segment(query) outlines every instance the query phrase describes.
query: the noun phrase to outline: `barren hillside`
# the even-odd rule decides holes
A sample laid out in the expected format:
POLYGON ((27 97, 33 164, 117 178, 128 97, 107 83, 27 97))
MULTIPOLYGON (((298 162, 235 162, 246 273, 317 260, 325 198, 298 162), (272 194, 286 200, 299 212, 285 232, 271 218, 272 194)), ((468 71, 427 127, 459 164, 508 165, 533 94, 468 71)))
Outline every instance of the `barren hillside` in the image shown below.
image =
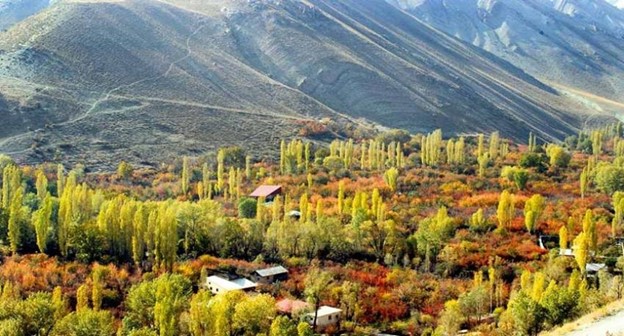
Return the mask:
MULTIPOLYGON (((540 79, 587 91, 599 96, 621 101, 624 89, 624 11, 618 9, 603 0, 494 0, 487 1, 475 0, 457 1, 435 0, 387 0, 438 29, 490 52, 506 60, 540 79)), ((610 0, 615 6, 619 3, 615 0, 610 0)))
POLYGON ((123 1, 62 1, 0 33, 0 112, 4 121, 0 127, 0 149, 26 161, 59 159, 96 164, 124 159, 151 165, 176 155, 201 153, 218 146, 236 144, 256 149, 259 156, 266 143, 297 134, 300 121, 327 118, 348 125, 367 123, 422 132, 441 127, 452 133, 500 130, 507 136, 522 140, 530 130, 547 139, 560 139, 579 128, 592 109, 542 83, 500 58, 430 27, 384 1, 328 0, 180 1, 129 0, 123 1))

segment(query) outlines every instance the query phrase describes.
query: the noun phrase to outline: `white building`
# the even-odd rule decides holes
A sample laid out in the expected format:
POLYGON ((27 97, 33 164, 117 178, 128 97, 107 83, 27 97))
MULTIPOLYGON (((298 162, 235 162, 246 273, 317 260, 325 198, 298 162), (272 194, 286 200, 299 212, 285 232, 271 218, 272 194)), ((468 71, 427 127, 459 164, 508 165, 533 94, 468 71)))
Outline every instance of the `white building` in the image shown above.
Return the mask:
POLYGON ((257 284, 247 279, 243 278, 232 280, 225 279, 221 277, 217 276, 209 276, 206 281, 206 287, 214 294, 224 293, 235 290, 241 290, 246 291, 255 289, 257 286, 257 284))
MULTIPOLYGON (((317 327, 321 327, 320 328, 335 324, 339 322, 342 311, 341 309, 336 308, 328 306, 321 306, 317 312, 317 327)), ((308 323, 313 324, 314 318, 314 312, 305 315, 305 318, 308 323)))

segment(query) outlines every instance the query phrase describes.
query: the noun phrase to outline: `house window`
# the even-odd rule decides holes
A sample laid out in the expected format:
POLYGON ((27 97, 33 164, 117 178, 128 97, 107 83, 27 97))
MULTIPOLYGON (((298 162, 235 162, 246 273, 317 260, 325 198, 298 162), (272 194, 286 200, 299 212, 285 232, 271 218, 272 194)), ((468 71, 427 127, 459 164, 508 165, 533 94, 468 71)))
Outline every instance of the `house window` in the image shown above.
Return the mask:
POLYGON ((332 316, 330 314, 328 317, 328 320, 332 321, 330 320, 332 320, 332 316))

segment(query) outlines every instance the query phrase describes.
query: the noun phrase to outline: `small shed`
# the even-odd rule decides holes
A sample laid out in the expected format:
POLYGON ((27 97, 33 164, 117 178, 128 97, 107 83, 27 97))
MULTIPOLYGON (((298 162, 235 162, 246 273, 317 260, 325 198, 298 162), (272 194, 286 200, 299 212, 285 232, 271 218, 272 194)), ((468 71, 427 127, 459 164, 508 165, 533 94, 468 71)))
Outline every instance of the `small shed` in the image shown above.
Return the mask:
POLYGON ((206 287, 214 294, 224 293, 229 291, 238 290, 249 291, 253 290, 257 287, 256 283, 247 279, 243 278, 236 279, 232 280, 227 279, 217 276, 209 276, 206 280, 206 287))
MULTIPOLYGON (((317 316, 316 325, 321 328, 336 324, 340 321, 342 310, 340 309, 328 306, 321 306, 317 311, 317 316)), ((314 312, 305 315, 305 318, 308 323, 312 324, 314 320, 314 312)))
POLYGON ((253 273, 251 277, 254 281, 266 284, 270 284, 275 282, 286 281, 288 278, 288 270, 282 266, 277 266, 268 268, 257 270, 253 273))
POLYGON ((273 201, 276 196, 281 194, 282 192, 282 187, 279 185, 262 185, 258 187, 250 194, 250 197, 254 198, 258 198, 263 197, 265 200, 265 202, 269 202, 273 201))

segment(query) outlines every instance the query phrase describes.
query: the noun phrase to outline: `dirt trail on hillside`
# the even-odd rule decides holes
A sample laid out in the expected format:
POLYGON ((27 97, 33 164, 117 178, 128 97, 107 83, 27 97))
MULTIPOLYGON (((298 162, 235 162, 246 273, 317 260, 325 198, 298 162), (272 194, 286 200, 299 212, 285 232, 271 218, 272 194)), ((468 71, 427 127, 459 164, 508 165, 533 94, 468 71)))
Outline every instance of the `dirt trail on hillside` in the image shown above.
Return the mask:
POLYGON ((622 310, 616 314, 605 317, 590 324, 578 328, 577 330, 567 333, 566 336, 602 336, 606 335, 613 336, 619 336, 624 335, 624 310, 622 310))

